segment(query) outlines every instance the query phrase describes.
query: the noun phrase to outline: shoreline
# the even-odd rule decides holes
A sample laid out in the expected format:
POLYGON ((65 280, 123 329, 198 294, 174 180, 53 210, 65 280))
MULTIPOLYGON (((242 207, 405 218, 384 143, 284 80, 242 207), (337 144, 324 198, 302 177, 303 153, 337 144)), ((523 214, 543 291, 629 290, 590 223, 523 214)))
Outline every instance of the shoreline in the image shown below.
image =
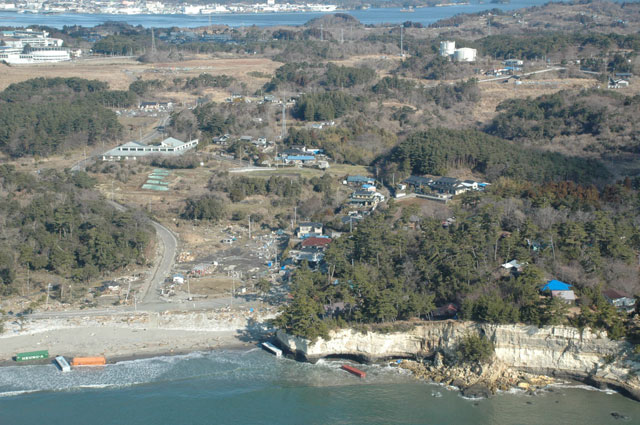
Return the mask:
POLYGON ((225 349, 229 350, 255 347, 258 341, 269 336, 272 330, 262 322, 272 317, 271 313, 263 314, 244 312, 208 311, 202 312, 142 313, 113 316, 78 317, 59 319, 31 319, 18 328, 16 324, 0 335, 0 366, 9 366, 27 364, 39 364, 39 361, 17 362, 13 359, 17 353, 48 349, 49 358, 41 362, 46 364, 59 354, 70 359, 77 356, 104 356, 108 363, 144 358, 185 354, 200 351, 208 351, 225 349))
POLYGON ((400 366, 407 365, 417 377, 427 381, 442 382, 462 389, 462 393, 494 394, 497 390, 518 387, 526 390, 544 387, 556 380, 567 380, 581 383, 601 390, 610 389, 630 399, 640 402, 640 363, 627 342, 609 340, 606 334, 588 329, 581 330, 564 326, 535 327, 526 325, 494 325, 471 322, 444 321, 440 322, 424 322, 408 330, 389 333, 379 333, 372 331, 359 332, 348 328, 331 331, 328 341, 322 338, 312 341, 290 335, 280 329, 276 334, 276 342, 278 346, 298 359, 313 362, 319 358, 333 357, 348 358, 363 363, 373 363, 395 359, 404 359, 400 366), (494 354, 489 362, 461 362, 456 353, 460 339, 470 334, 479 334, 489 339, 494 344, 494 354))

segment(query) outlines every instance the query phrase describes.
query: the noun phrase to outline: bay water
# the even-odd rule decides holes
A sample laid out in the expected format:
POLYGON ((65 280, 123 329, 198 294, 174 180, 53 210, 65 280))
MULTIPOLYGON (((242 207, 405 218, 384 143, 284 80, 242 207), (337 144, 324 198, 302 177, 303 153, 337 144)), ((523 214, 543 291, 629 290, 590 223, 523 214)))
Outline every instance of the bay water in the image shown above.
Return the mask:
POLYGON ((342 360, 321 360, 317 364, 303 363, 284 358, 277 358, 255 347, 249 350, 214 351, 120 362, 97 368, 74 369, 71 373, 61 373, 54 365, 12 366, 0 368, 0 425, 62 424, 66 425, 139 424, 143 425, 218 424, 463 424, 521 425, 564 424, 599 425, 628 423, 640 424, 640 404, 613 392, 598 391, 579 385, 557 385, 534 396, 518 391, 501 393, 489 399, 471 400, 461 397, 458 392, 435 384, 418 381, 405 371, 385 365, 361 365, 368 377, 360 379, 341 370, 342 360))
MULTIPOLYGON (((31 25, 42 25, 60 29, 64 26, 78 25, 90 27, 109 21, 126 22, 135 26, 163 28, 175 26, 180 27, 199 27, 209 25, 209 15, 183 15, 177 14, 143 15, 101 14, 39 14, 8 12, 0 12, 0 27, 19 27, 31 25)), ((451 5, 436 7, 417 8, 414 12, 408 13, 399 8, 374 8, 363 10, 338 11, 332 13, 346 13, 354 17, 364 24, 397 24, 409 21, 420 23, 426 26, 434 22, 462 13, 474 13, 495 8, 506 11, 545 4, 549 0, 512 0, 507 4, 493 4, 488 1, 480 2, 474 0, 469 4, 451 5)), ((258 13, 236 14, 217 14, 211 15, 211 23, 235 27, 256 25, 261 26, 301 25, 312 19, 327 14, 323 12, 298 12, 296 13, 258 13)))

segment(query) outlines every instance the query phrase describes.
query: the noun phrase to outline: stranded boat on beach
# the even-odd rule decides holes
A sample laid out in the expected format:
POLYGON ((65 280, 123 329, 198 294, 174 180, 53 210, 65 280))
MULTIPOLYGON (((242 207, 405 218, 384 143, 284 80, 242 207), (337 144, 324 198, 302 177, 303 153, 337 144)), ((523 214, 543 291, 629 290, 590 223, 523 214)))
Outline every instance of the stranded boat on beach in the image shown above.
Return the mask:
POLYGON ((55 358, 55 362, 62 372, 70 372, 71 368, 64 356, 58 356, 56 357, 55 358))
POLYGON ((277 357, 281 357, 282 355, 282 350, 279 349, 269 342, 263 342, 262 345, 263 348, 273 354, 277 357))

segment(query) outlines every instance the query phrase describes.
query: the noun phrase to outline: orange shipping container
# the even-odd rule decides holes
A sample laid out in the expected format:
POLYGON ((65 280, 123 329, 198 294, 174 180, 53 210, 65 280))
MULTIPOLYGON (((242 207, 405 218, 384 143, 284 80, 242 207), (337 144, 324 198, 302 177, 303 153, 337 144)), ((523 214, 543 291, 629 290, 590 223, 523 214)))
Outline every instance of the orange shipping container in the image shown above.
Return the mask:
POLYGON ((106 358, 103 356, 98 356, 96 357, 73 357, 71 364, 73 366, 83 366, 102 365, 106 365, 106 358))

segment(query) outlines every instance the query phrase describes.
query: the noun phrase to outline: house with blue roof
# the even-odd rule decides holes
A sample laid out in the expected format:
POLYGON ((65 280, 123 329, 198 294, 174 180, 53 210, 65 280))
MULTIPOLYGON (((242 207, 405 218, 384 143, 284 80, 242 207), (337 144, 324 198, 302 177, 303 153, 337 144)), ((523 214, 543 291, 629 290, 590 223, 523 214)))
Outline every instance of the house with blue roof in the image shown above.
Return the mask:
POLYGON ((543 291, 562 291, 571 290, 572 285, 556 280, 550 280, 550 281, 540 289, 543 291))
POLYGON ((285 159, 285 163, 290 164, 288 163, 301 164, 307 164, 313 162, 316 160, 315 156, 309 155, 290 155, 292 156, 287 156, 285 159))
POLYGON ((576 296, 573 290, 571 289, 572 285, 556 280, 551 280, 541 288, 541 292, 550 291, 552 298, 559 298, 568 303, 572 303, 576 300, 576 296))

